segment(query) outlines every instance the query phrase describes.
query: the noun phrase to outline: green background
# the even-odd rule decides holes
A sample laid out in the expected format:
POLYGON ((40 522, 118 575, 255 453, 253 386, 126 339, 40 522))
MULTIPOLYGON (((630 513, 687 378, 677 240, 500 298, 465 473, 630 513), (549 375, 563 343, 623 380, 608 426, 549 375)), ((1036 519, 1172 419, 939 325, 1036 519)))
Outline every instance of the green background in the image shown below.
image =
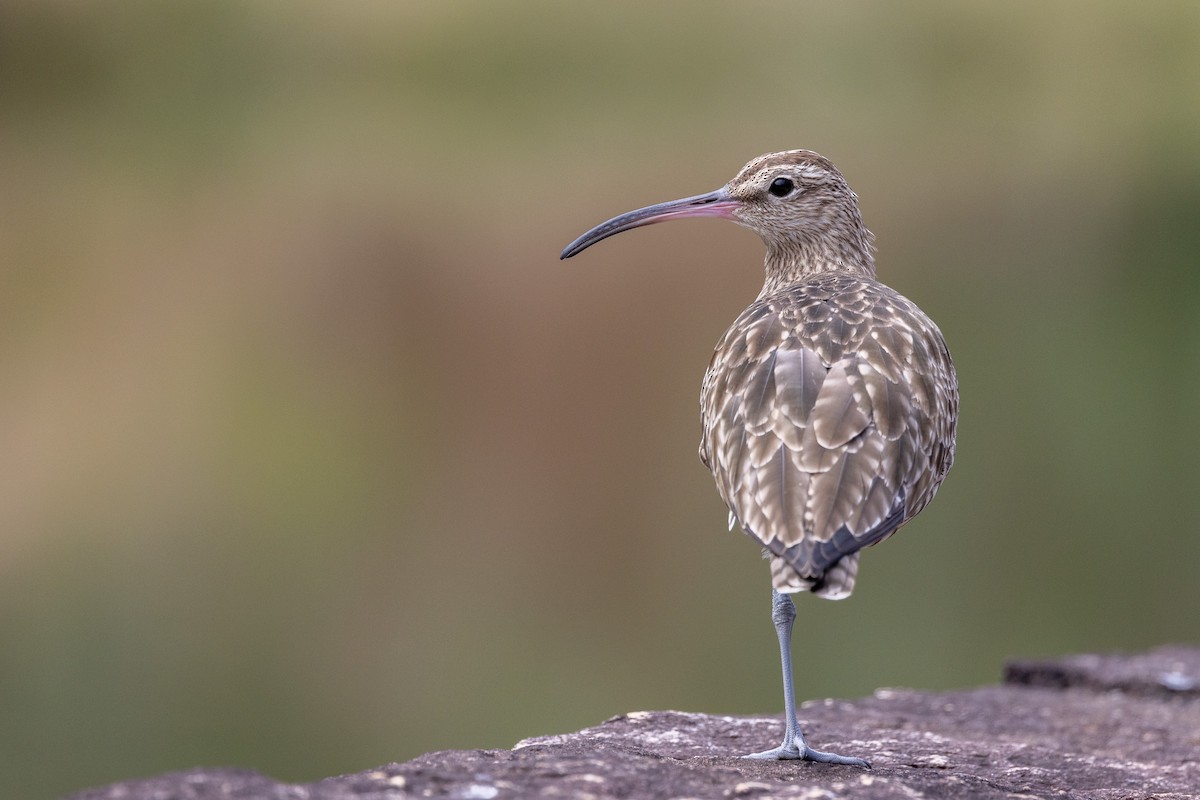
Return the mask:
POLYGON ((957 463, 934 503, 898 536, 865 556, 855 597, 838 604, 800 597, 796 649, 800 697, 857 697, 883 685, 941 689, 996 681, 1005 659, 1198 641, 1200 541, 1200 3, 1154 3, 323 3, 279 2, 4 3, 0 23, 0 797, 46 798, 88 785, 198 765, 236 765, 301 782, 446 748, 508 747, 524 736, 569 731, 635 709, 778 713, 781 700, 766 567, 753 543, 725 531, 725 511, 697 455, 699 382, 714 343, 760 286, 762 246, 748 230, 706 219, 629 232, 562 264, 557 253, 578 234, 620 211, 717 188, 760 152, 806 146, 833 158, 854 186, 878 243, 879 276, 919 303, 942 327, 958 365, 962 396, 957 463))

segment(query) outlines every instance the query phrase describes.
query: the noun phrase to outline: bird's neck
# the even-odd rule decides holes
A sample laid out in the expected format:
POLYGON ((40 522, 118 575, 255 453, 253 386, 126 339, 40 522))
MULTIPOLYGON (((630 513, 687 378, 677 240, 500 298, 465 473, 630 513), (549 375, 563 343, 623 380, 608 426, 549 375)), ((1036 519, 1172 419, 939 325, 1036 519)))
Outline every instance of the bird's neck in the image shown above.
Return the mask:
POLYGON ((765 263, 766 278, 761 297, 778 289, 801 282, 819 274, 831 272, 849 273, 873 280, 876 276, 872 249, 872 235, 863 227, 854 236, 822 237, 811 239, 791 239, 781 242, 768 242, 765 263))

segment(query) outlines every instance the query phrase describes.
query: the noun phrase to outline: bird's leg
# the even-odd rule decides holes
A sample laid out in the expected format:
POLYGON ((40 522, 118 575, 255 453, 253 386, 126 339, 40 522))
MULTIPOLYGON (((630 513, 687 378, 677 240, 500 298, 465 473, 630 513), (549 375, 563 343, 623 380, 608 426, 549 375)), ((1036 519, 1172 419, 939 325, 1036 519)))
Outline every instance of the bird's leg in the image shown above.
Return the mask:
POLYGON ((745 758, 768 760, 802 760, 865 767, 870 768, 869 763, 861 759, 816 750, 808 746, 799 725, 796 713, 791 656, 791 635, 796 613, 794 604, 788 595, 772 590, 773 605, 772 618, 779 640, 783 677, 785 709, 785 731, 783 741, 779 747, 763 752, 748 754, 745 758))

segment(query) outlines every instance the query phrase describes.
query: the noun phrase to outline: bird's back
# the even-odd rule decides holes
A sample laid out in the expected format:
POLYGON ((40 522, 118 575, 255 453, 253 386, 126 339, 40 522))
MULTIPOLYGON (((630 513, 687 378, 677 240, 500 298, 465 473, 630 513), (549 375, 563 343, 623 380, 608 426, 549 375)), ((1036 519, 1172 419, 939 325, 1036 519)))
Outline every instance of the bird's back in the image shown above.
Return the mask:
POLYGON ((954 367, 939 329, 915 304, 877 281, 848 273, 826 272, 763 295, 739 316, 717 346, 703 383, 701 399, 703 430, 700 452, 735 520, 771 553, 773 586, 784 593, 807 590, 832 598, 848 596, 854 585, 859 549, 888 537, 929 502, 953 461, 958 395, 954 367))

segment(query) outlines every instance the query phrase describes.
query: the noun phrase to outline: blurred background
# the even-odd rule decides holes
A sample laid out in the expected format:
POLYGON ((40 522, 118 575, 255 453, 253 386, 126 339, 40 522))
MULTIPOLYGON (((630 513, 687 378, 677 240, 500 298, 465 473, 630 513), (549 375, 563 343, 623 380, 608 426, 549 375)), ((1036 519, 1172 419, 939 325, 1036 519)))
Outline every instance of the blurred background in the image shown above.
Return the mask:
POLYGON ((800 597, 796 649, 801 697, 857 697, 885 685, 941 690, 997 681, 1004 659, 1200 641, 1200 313, 1200 4, 1180 2, 1019 4, 408 2, 3 3, 0 16, 0 797, 46 798, 89 785, 199 765, 239 765, 300 782, 448 748, 509 747, 525 736, 570 731, 637 708, 779 714, 781 699, 766 566, 753 543, 725 529, 726 513, 697 454, 699 381, 717 338, 760 288, 762 246, 750 231, 705 219, 626 233, 564 264, 557 253, 580 232, 623 210, 717 188, 756 154, 803 146, 828 154, 846 173, 878 238, 879 276, 919 303, 942 327, 958 365, 963 400, 957 463, 935 502, 897 538, 865 555, 856 596, 841 604, 800 597))

